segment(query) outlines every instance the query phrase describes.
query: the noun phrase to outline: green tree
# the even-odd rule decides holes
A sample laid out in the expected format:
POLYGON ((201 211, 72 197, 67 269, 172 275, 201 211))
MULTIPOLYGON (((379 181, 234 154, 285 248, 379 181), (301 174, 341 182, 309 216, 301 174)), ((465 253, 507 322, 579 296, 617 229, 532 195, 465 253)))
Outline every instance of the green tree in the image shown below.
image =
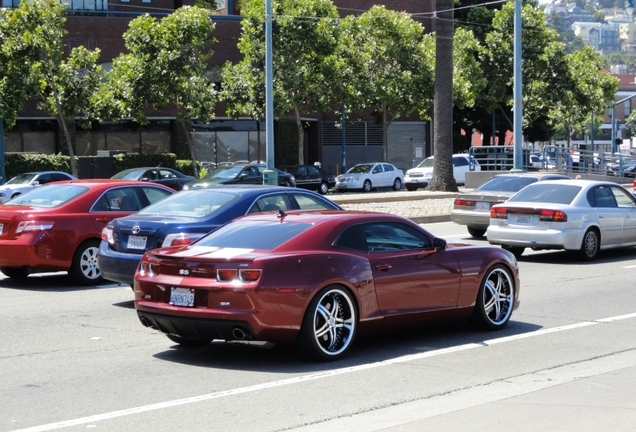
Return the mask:
POLYGON ((129 117, 141 124, 147 124, 146 111, 151 110, 162 110, 169 106, 175 107, 178 126, 188 142, 195 177, 199 178, 191 126, 193 118, 205 123, 212 119, 218 96, 215 84, 206 74, 207 62, 213 53, 209 45, 216 41, 211 37, 214 27, 207 10, 195 6, 191 7, 186 6, 159 20, 148 15, 141 16, 130 22, 129 28, 123 36, 128 53, 122 54, 113 60, 113 68, 95 100, 95 104, 104 117, 112 119, 129 117))
MULTIPOLYGON (((311 110, 327 108, 331 102, 326 98, 329 93, 327 89, 332 85, 334 77, 334 54, 337 48, 338 12, 330 0, 272 0, 272 10, 274 17, 272 25, 274 114, 276 118, 292 113, 298 132, 298 162, 304 164, 304 129, 300 114, 311 110)), ((222 97, 228 104, 228 114, 233 117, 247 115, 260 120, 265 118, 265 6, 263 0, 246 0, 243 4, 242 34, 237 46, 244 57, 238 64, 226 64, 223 71, 223 90, 222 97)))
POLYGON ((77 122, 88 122, 92 109, 90 100, 99 81, 100 68, 96 64, 99 54, 99 50, 90 51, 81 46, 72 48, 69 55, 65 57, 63 41, 66 5, 56 0, 36 0, 29 2, 21 2, 18 8, 12 10, 3 10, 1 27, 3 35, 2 62, 4 73, 0 90, 2 94, 2 110, 9 126, 14 125, 17 112, 26 100, 36 100, 39 108, 53 115, 62 131, 69 154, 72 175, 78 176, 78 172, 74 149, 75 143, 75 126, 77 122))

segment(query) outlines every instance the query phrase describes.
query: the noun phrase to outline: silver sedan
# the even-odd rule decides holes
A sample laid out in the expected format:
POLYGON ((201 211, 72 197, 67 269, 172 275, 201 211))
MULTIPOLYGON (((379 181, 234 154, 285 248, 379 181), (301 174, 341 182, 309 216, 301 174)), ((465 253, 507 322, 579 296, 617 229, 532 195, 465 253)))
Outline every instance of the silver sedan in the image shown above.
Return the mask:
POLYGON ((568 180, 572 177, 555 173, 537 173, 508 173, 495 175, 472 191, 459 194, 456 198, 451 213, 451 221, 461 225, 466 225, 470 235, 477 238, 483 237, 490 223, 490 210, 492 205, 503 203, 520 190, 528 185, 539 181, 563 179, 568 180))
POLYGON ((547 249, 561 249, 578 251, 583 259, 592 260, 596 258, 600 250, 621 247, 636 246, 636 200, 629 191, 615 183, 603 181, 579 180, 556 180, 539 182, 527 186, 504 203, 493 206, 490 212, 490 224, 487 230, 487 238, 490 244, 500 245, 519 257, 527 247, 536 250, 547 249))

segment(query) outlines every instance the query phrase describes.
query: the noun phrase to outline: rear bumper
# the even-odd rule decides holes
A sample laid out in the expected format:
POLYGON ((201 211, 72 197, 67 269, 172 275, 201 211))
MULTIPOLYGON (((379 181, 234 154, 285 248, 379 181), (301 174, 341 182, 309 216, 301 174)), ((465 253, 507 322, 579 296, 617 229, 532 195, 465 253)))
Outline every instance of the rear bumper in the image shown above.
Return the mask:
POLYGON ((102 240, 97 257, 97 264, 103 278, 108 280, 133 286, 135 273, 143 255, 122 253, 111 250, 106 242, 102 240))
POLYGON ((489 212, 482 212, 455 210, 451 210, 451 221, 458 224, 478 228, 487 229, 490 223, 490 216, 489 212))

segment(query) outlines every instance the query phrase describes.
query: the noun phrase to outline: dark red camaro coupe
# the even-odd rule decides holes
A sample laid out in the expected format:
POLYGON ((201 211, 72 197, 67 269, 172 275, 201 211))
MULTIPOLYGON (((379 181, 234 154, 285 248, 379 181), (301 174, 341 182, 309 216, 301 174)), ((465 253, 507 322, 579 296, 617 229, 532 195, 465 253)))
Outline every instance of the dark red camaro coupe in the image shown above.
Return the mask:
POLYGON ((426 320, 448 319, 469 320, 482 328, 495 330, 504 327, 519 304, 519 279, 517 262, 512 254, 500 248, 447 243, 408 219, 389 214, 341 211, 285 212, 245 215, 223 226, 191 245, 156 249, 145 253, 135 277, 135 306, 142 324, 165 333, 171 340, 184 345, 203 345, 214 339, 267 341, 277 343, 297 342, 308 355, 321 360, 333 360, 341 357, 349 350, 357 333, 392 326, 402 326, 426 320))

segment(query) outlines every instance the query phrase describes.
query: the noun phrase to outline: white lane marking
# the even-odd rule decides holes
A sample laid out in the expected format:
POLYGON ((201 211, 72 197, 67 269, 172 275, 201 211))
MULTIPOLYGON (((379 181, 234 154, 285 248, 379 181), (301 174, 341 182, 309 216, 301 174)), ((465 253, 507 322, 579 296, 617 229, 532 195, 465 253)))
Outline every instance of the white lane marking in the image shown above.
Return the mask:
POLYGON ((204 401, 242 394, 256 392, 266 389, 279 387, 371 369, 423 359, 497 344, 532 337, 590 326, 602 323, 612 322, 636 317, 636 313, 621 315, 552 328, 511 336, 507 336, 478 343, 471 343, 442 349, 407 355, 388 360, 372 363, 327 371, 256 385, 207 394, 121 410, 59 422, 42 425, 14 431, 15 432, 40 432, 102 421, 115 418, 204 401))
POLYGON ((636 268, 636 265, 631 265, 627 266, 623 266, 624 269, 635 268, 636 268))

